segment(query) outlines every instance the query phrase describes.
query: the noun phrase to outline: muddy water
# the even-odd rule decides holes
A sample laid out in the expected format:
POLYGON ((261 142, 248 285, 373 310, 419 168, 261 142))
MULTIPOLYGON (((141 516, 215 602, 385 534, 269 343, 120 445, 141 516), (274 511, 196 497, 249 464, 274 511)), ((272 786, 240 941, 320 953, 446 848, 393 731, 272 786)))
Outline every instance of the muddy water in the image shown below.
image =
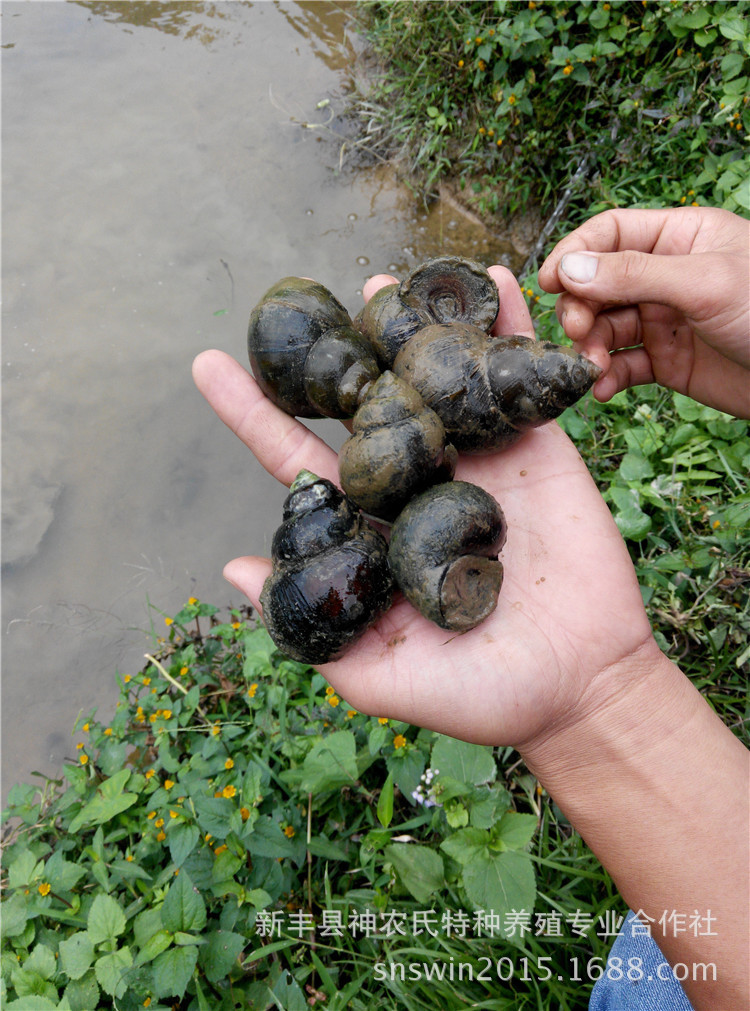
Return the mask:
MULTIPOLYGON (((163 619, 192 595, 224 607, 242 602, 221 577, 222 563, 240 553, 266 553, 284 494, 207 408, 191 384, 190 363, 201 349, 218 346, 244 360, 244 336, 249 309, 271 283, 290 273, 311 274, 332 288, 352 313, 360 309, 362 284, 372 272, 403 270, 442 250, 508 264, 514 250, 443 202, 422 212, 387 167, 341 172, 343 86, 360 44, 347 28, 345 7, 321 2, 243 3, 6 2, 2 5, 3 281, 3 793, 36 770, 51 775, 76 751, 72 728, 78 713, 97 706, 105 719, 116 699, 115 671, 137 671, 150 644, 143 631, 164 631, 163 619)), ((336 422, 314 425, 335 443, 342 438, 336 422)))

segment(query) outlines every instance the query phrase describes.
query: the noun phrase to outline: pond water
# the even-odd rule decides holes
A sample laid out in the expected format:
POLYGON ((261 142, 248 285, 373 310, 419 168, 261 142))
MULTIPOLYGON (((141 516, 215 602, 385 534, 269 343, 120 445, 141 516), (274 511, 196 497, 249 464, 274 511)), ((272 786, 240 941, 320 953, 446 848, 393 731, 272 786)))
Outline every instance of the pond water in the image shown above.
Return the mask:
MULTIPOLYGON (((388 166, 355 169, 343 158, 345 89, 363 43, 348 28, 346 4, 298 3, 5 2, 2 6, 3 280, 3 797, 16 781, 32 781, 32 770, 53 775, 76 750, 72 729, 78 714, 97 706, 104 719, 117 698, 115 671, 137 672, 155 634, 191 595, 225 608, 243 601, 220 575, 225 560, 240 554, 266 554, 285 493, 216 418, 193 387, 189 371, 193 357, 206 347, 220 347, 245 362, 245 330, 250 309, 271 284, 288 273, 313 276, 331 288, 353 314, 361 307, 361 287, 368 276, 387 269, 397 273, 440 251, 511 264, 516 250, 443 202, 421 209, 388 166)), ((313 424, 336 445, 345 434, 336 421, 313 424)))

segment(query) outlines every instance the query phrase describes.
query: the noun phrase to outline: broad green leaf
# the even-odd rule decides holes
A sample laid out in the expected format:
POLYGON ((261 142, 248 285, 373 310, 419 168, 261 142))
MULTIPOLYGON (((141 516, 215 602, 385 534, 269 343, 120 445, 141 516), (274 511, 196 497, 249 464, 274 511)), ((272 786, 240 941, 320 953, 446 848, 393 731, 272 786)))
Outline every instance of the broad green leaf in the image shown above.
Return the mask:
POLYGON ((174 947, 159 955, 153 964, 153 977, 155 994, 159 997, 172 996, 182 998, 189 983, 196 965, 198 956, 198 948, 195 946, 174 947))
POLYGON ((313 856, 317 856, 329 860, 341 860, 345 861, 349 859, 348 851, 340 844, 334 841, 328 839, 322 835, 311 837, 308 848, 313 856))
POLYGON ((652 523, 651 519, 640 507, 638 494, 634 489, 617 486, 611 486, 609 493, 616 507, 613 515, 619 530, 624 538, 632 540, 642 540, 651 528, 652 523))
POLYGON ((411 798, 419 785, 422 774, 425 768, 426 760, 421 750, 417 748, 404 748, 390 752, 386 759, 386 767, 388 772, 393 775, 394 783, 405 797, 411 798))
POLYGON ((535 815, 508 811, 502 817, 496 829, 492 833, 493 841, 501 841, 505 849, 520 850, 530 842, 538 826, 538 821, 535 815))
POLYGON ((165 929, 161 929, 151 936, 138 953, 134 965, 139 966, 148 963, 154 959, 171 945, 172 941, 172 933, 165 929))
POLYGON ((5 938, 16 937, 23 933, 28 919, 26 900, 22 892, 18 892, 0 904, 0 921, 2 925, 2 933, 5 938))
POLYGON ((441 848, 453 859, 459 863, 466 865, 476 859, 486 855, 490 837, 488 831, 478 828, 468 827, 459 830, 446 838, 441 844, 441 848))
POLYGON ((82 977, 89 969, 94 959, 94 945, 87 931, 80 931, 73 934, 65 940, 61 941, 59 945, 60 963, 61 967, 73 981, 82 977))
POLYGON ((39 997, 52 1000, 58 997, 57 989, 50 980, 37 971, 18 965, 11 973, 11 979, 17 995, 21 998, 31 999, 35 997, 39 997))
POLYGON ((368 747, 371 755, 376 755, 388 740, 392 738, 391 732, 387 726, 378 724, 370 730, 368 737, 368 747))
MULTIPOLYGON (((126 922, 125 914, 115 899, 108 895, 96 895, 89 911, 87 923, 87 931, 91 941, 95 944, 115 939, 124 931, 126 922)), ((113 991, 107 991, 110 995, 113 991)))
POLYGON ((49 980, 55 976, 57 967, 53 950, 41 943, 35 946, 30 955, 24 962, 23 967, 26 971, 37 973, 44 979, 49 980))
POLYGON ((58 849, 46 863, 44 874, 45 880, 54 883, 54 887, 57 892, 71 890, 86 873, 85 868, 66 860, 58 849))
POLYGON ((284 834, 279 824, 266 815, 259 817, 255 823, 252 833, 246 838, 245 843, 249 852, 256 857, 269 857, 273 859, 280 857, 293 857, 295 852, 292 843, 284 834))
POLYGON ((133 963, 132 955, 128 947, 124 947, 114 952, 104 955, 97 959, 94 967, 97 979, 103 990, 111 996, 119 999, 124 995, 127 989, 127 985, 123 978, 124 973, 133 963))
POLYGON ((505 922, 505 915, 513 911, 532 911, 536 895, 535 875, 531 861, 527 855, 512 850, 479 857, 464 867, 463 882, 467 896, 476 908, 497 913, 501 923, 505 922))
POLYGON ((215 983, 225 979, 236 962, 240 953, 249 942, 243 935, 229 931, 217 930, 207 934, 207 943, 200 950, 199 959, 209 981, 215 983))
POLYGON ((20 852, 10 865, 9 870, 9 887, 13 889, 28 886, 41 877, 44 870, 44 861, 38 861, 30 850, 20 852))
POLYGON ((171 829, 168 836, 168 844, 172 860, 177 867, 181 867, 188 855, 198 843, 200 836, 200 832, 197 826, 192 824, 178 824, 171 829))
POLYGON ((85 825, 96 825, 111 821, 118 814, 135 804, 139 798, 139 794, 131 792, 123 792, 122 788, 130 777, 131 773, 129 769, 123 769, 109 779, 104 780, 97 789, 97 793, 73 820, 69 827, 69 832, 76 833, 85 825))
POLYGON ((446 736, 440 735, 433 745, 431 763, 433 770, 466 784, 475 785, 487 783, 495 779, 497 770, 492 748, 460 741, 446 736))
POLYGON ((161 916, 164 926, 171 932, 201 930, 206 922, 206 910, 205 903, 201 894, 184 870, 172 881, 161 909, 161 916))
POLYGON ((24 996, 7 1003, 3 1003, 3 1007, 4 1011, 54 1011, 58 1006, 55 990, 55 999, 40 995, 32 995, 24 996))
POLYGON ((433 893, 444 886, 444 869, 442 859, 438 853, 426 846, 402 843, 396 843, 385 847, 384 856, 394 867, 403 885, 420 904, 426 902, 433 893))
POLYGON ((302 792, 315 794, 353 784, 357 779, 356 748, 354 734, 350 731, 336 731, 317 743, 306 756, 302 768, 281 773, 285 781, 297 786, 302 792))
POLYGON ((93 969, 80 979, 71 980, 65 988, 64 995, 72 1011, 89 1011, 93 1008, 98 1008, 100 992, 93 969))
POLYGON ((287 1011, 308 1011, 308 1005, 303 992, 294 978, 287 970, 283 970, 272 991, 273 996, 277 999, 280 1007, 287 1011))
POLYGON ((198 796, 193 799, 200 828, 202 834, 210 833, 215 840, 223 841, 231 830, 231 820, 234 807, 229 799, 221 797, 204 797, 198 796))
POLYGON ((379 821, 383 828, 387 829, 392 821, 394 800, 394 786, 393 775, 389 773, 382 788, 378 801, 376 812, 379 821))
POLYGON ((644 457, 638 454, 629 452, 624 455, 621 461, 618 469, 620 477, 626 482, 639 481, 654 476, 654 471, 650 461, 644 457))

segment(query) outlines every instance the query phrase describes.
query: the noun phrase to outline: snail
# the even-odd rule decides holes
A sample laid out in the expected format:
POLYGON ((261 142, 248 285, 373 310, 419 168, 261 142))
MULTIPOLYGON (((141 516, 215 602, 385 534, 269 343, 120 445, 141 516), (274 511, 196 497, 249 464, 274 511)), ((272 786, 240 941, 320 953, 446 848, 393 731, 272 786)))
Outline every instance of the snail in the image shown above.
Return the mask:
POLYGON ((503 579, 503 568, 497 557, 506 540, 507 526, 500 506, 487 491, 467 482, 456 481, 434 486, 412 499, 393 524, 389 549, 389 562, 397 585, 411 604, 425 617, 445 629, 463 631, 473 628, 494 611, 503 579))
POLYGON ((391 605, 393 582, 387 559, 387 546, 384 538, 368 524, 344 494, 329 481, 304 470, 297 475, 284 504, 282 523, 274 534, 271 551, 273 571, 264 584, 260 598, 264 623, 276 646, 288 656, 303 663, 316 664, 335 659, 385 613, 391 605))
POLYGON ((469 322, 488 332, 494 323, 499 307, 497 287, 484 266, 472 260, 453 256, 442 256, 427 261, 416 268, 398 284, 387 285, 376 292, 355 319, 354 324, 372 345, 383 368, 391 368, 398 352, 416 332, 433 323, 469 322))
POLYGON ((396 357, 392 370, 420 393, 423 401, 440 416, 450 440, 460 452, 484 453, 511 446, 527 430, 554 419, 586 393, 601 373, 600 368, 571 348, 522 336, 489 337, 479 328, 470 324, 435 324, 422 329, 409 340, 396 357))
POLYGON ((386 370, 372 385, 353 419, 353 434, 342 446, 339 453, 339 471, 341 486, 352 501, 368 514, 387 521, 393 520, 410 499, 431 485, 452 480, 458 455, 453 445, 447 445, 444 426, 435 412, 426 406, 417 392, 391 372, 386 370))
POLYGON ((252 371, 265 395, 288 414, 303 417, 351 417, 370 383, 381 373, 372 350, 359 332, 355 330, 348 312, 325 286, 309 279, 288 276, 272 286, 251 313, 248 331, 248 352, 252 371))

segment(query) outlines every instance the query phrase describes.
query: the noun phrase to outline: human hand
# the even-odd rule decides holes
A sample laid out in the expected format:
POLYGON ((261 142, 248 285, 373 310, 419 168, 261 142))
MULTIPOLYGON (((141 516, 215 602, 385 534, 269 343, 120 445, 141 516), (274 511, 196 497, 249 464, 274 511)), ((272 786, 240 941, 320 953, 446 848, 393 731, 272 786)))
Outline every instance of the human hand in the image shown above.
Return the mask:
MULTIPOLYGON (((608 510, 575 447, 554 422, 528 433, 516 444, 498 455, 460 457, 455 478, 481 485, 499 501, 508 521, 508 539, 501 556, 506 575, 497 610, 479 626, 464 635, 453 635, 432 625, 402 599, 337 662, 319 666, 321 671, 346 702, 365 713, 404 720, 474 742, 518 746, 597 709, 615 688, 611 674, 622 660, 640 652, 656 652, 629 555, 608 510)), ((244 441, 267 471, 288 486, 302 468, 338 482, 337 455, 301 423, 282 412, 263 396, 253 378, 235 361, 220 351, 205 351, 194 362, 195 383, 223 421, 244 441)), ((527 307, 514 277, 503 267, 489 268, 499 287, 501 309, 494 332, 534 335, 527 307)), ((259 594, 271 567, 266 559, 245 556, 227 564, 224 575, 260 609, 259 594)), ((393 279, 381 274, 366 284, 365 297, 393 279)))
POLYGON ((659 210, 619 209, 598 214, 560 241, 539 270, 539 284, 547 291, 561 294, 556 307, 558 319, 579 350, 605 370, 592 391, 601 402, 630 386, 656 382, 737 417, 750 418, 750 222, 722 209, 689 207, 659 210))

